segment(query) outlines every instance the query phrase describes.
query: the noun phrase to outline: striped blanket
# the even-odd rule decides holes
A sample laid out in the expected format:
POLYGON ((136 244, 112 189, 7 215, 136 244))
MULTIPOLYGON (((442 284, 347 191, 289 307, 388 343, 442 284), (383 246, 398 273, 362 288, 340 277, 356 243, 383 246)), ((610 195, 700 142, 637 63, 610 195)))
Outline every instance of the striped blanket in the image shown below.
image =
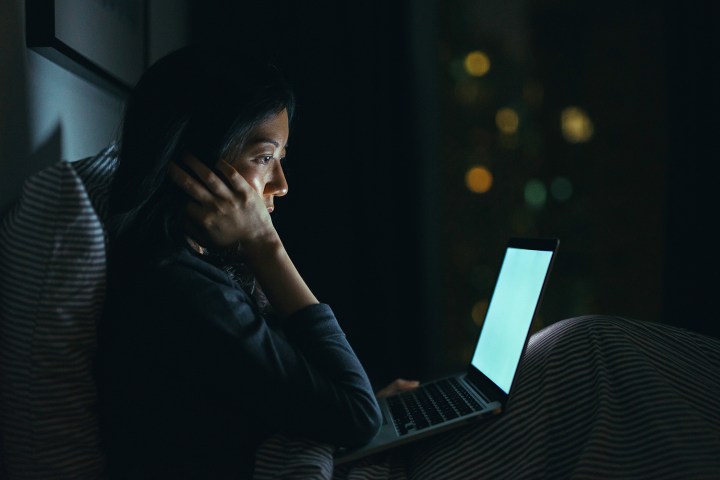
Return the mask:
POLYGON ((334 468, 330 446, 278 435, 269 439, 257 452, 255 478, 415 479, 542 478, 720 478, 720 341, 670 326, 605 316, 585 316, 561 321, 546 328, 532 336, 511 397, 504 413, 481 423, 439 435, 408 446, 334 468))

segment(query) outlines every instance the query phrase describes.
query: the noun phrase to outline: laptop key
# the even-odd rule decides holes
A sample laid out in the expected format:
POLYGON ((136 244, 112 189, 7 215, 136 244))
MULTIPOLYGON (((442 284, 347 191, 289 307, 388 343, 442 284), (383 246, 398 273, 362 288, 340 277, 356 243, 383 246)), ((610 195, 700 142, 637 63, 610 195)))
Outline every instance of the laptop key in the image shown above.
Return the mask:
POLYGON ((481 405, 467 390, 456 378, 451 378, 450 383, 454 389, 458 392, 461 398, 475 411, 479 410, 483 407, 481 405))
POLYGON ((429 387, 433 394, 433 398, 443 417, 447 420, 453 419, 458 417, 459 415, 452 406, 449 402, 446 397, 442 392, 437 384, 431 384, 429 387))
POLYGON ((404 435, 414 430, 419 430, 472 413, 475 408, 471 402, 472 398, 464 391, 462 386, 454 379, 448 379, 428 384, 416 390, 388 398, 388 404, 394 419, 394 425, 398 434, 404 435))

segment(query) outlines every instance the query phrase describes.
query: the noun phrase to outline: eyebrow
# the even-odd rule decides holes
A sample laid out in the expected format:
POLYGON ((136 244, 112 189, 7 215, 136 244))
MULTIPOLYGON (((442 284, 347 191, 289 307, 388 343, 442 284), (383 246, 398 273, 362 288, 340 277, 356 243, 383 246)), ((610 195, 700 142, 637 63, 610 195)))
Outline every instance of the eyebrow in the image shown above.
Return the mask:
MULTIPOLYGON (((276 141, 269 138, 259 138, 251 140, 251 144, 255 145, 259 144, 268 143, 273 145, 277 148, 279 148, 280 144, 276 141)), ((284 148, 288 149, 286 144, 284 148)))

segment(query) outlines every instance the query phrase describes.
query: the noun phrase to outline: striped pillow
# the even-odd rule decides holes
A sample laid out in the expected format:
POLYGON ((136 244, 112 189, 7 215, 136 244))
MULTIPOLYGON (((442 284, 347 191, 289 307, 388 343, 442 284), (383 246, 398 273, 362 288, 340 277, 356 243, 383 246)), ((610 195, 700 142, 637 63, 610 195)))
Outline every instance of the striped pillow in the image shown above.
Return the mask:
POLYGON ((26 181, 20 198, 0 226, 0 431, 3 437, 3 464, 10 478, 97 478, 103 475, 104 458, 100 449, 96 407, 96 390, 92 373, 92 362, 96 348, 96 326, 105 295, 106 251, 105 233, 100 219, 105 215, 107 190, 116 159, 116 147, 110 146, 95 156, 75 163, 59 162, 39 172, 26 181))

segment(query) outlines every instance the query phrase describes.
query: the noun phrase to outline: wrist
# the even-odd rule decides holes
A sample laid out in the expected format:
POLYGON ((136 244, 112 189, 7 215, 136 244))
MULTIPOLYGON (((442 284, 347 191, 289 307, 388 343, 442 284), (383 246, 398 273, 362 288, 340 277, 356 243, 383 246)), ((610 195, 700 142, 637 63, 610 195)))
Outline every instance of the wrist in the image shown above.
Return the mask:
POLYGON ((250 241, 242 242, 240 246, 244 259, 249 265, 253 269, 279 256, 283 252, 284 247, 277 233, 274 230, 266 235, 256 237, 250 241))

